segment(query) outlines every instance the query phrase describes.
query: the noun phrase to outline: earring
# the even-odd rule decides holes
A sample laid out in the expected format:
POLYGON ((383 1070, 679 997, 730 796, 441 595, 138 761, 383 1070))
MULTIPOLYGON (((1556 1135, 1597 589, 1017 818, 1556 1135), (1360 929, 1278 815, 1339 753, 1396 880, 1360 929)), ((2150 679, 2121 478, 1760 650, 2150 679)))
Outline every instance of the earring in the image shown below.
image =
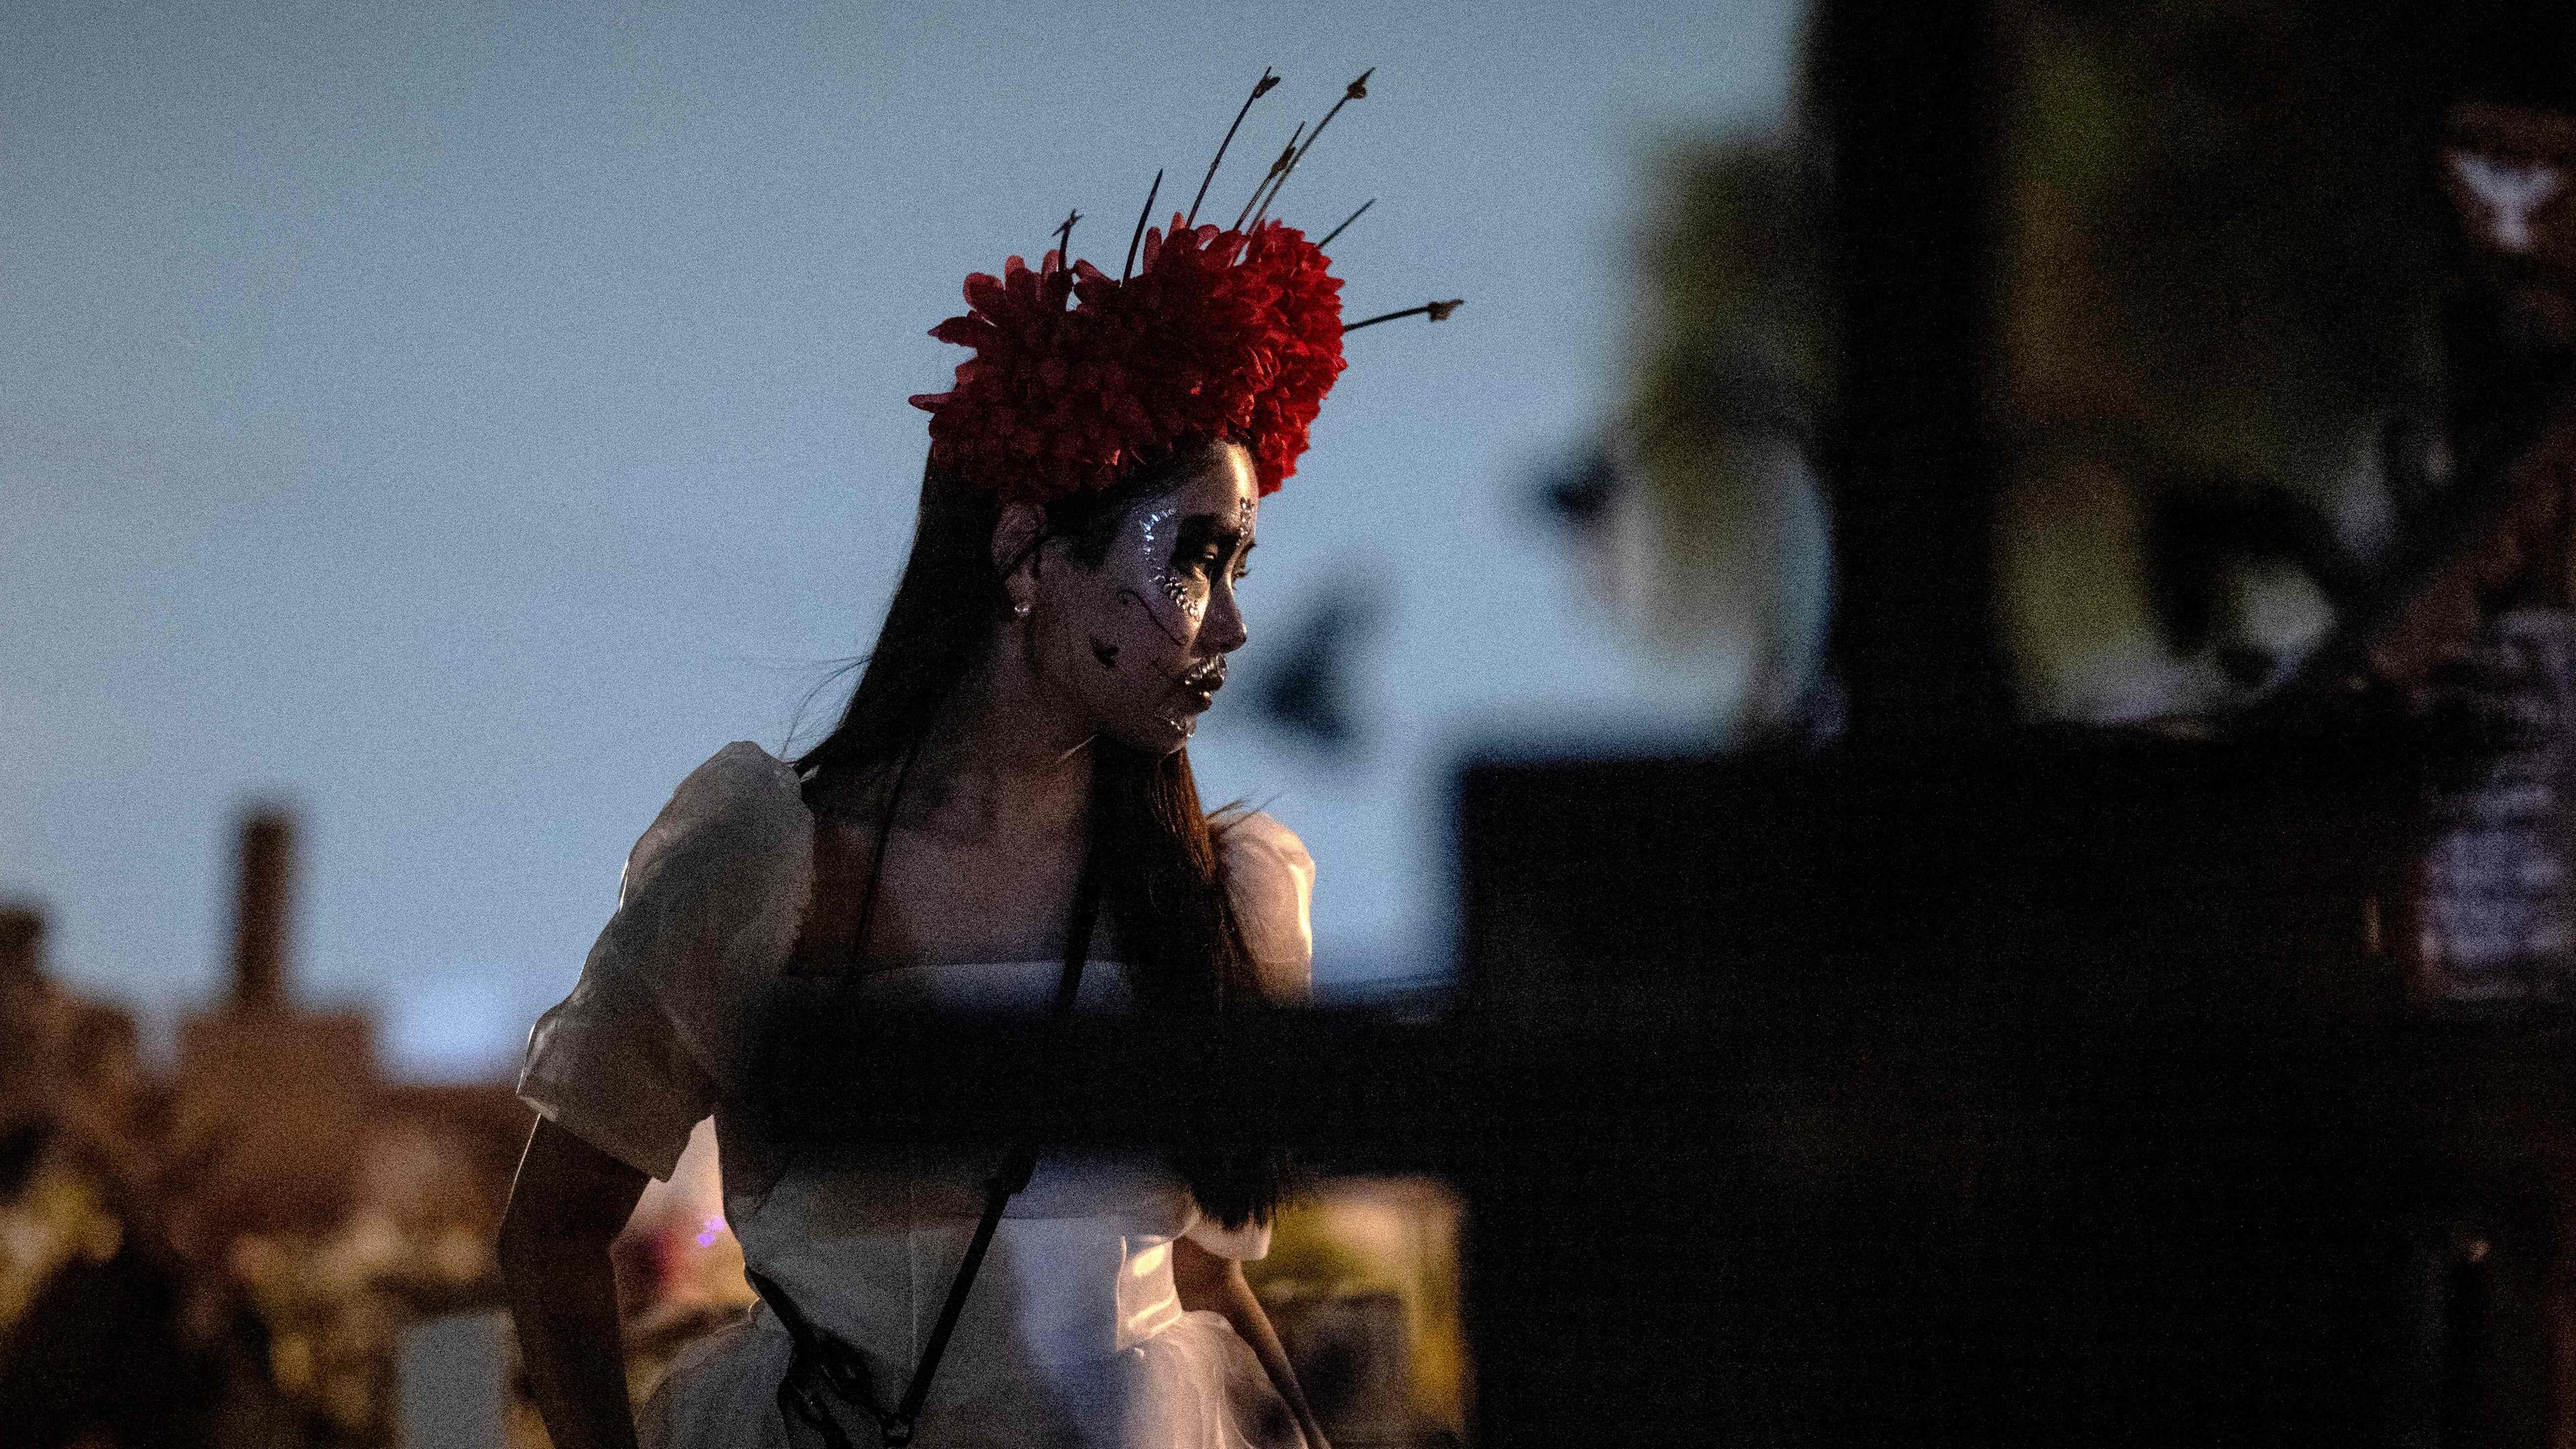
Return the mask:
POLYGON ((1025 600, 1014 601, 1012 608, 1012 612, 1015 618, 1026 618, 1032 609, 1029 602, 1025 600))

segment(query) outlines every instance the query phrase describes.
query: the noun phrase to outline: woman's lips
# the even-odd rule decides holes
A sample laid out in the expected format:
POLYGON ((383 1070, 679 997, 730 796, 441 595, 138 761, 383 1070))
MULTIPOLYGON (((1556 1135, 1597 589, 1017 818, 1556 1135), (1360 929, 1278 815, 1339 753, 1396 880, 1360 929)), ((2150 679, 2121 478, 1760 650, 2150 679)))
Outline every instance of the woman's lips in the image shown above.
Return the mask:
POLYGON ((1214 695, 1224 684, 1224 672, 1221 668, 1190 671, 1181 676, 1178 683, 1181 692, 1194 710, 1204 711, 1212 706, 1214 695))

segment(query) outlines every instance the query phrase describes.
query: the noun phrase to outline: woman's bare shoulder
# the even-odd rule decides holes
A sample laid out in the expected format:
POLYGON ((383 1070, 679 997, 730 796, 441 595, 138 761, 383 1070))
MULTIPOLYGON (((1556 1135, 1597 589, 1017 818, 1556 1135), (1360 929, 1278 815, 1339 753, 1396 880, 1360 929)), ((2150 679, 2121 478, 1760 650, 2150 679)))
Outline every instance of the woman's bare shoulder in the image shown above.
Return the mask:
POLYGON ((820 769, 803 780, 803 797, 812 822, 815 870, 787 971, 793 976, 834 976, 850 971, 860 947, 861 903, 891 794, 891 771, 871 762, 820 769))

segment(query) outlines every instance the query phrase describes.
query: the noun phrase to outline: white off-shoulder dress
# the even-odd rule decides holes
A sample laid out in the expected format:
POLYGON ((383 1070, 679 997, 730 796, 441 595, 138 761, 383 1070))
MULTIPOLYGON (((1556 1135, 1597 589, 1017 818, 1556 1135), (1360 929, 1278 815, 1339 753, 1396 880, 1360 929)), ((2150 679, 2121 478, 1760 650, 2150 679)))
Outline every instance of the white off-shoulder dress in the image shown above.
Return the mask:
MULTIPOLYGON (((629 855, 618 904, 571 994, 536 1023, 519 1083, 520 1096, 558 1126, 643 1171, 667 1179, 696 1122, 716 1117, 726 1212, 750 1266, 776 1282, 809 1320, 860 1349, 886 1402, 906 1385, 982 1208, 986 1164, 961 1153, 881 1147, 770 1152, 727 1113, 742 1094, 754 1024, 801 993, 855 991, 863 1001, 1043 1011, 1062 971, 1058 960, 925 965, 840 982, 788 976, 783 971, 813 878, 813 825, 793 770, 751 743, 735 743, 692 772, 629 855)), ((1027 1189, 1012 1199, 916 1427, 920 1449, 1268 1449, 1302 1442, 1291 1416, 1248 1347, 1219 1314, 1181 1309, 1171 1276, 1171 1244, 1183 1237, 1220 1256, 1252 1260, 1268 1252, 1267 1228, 1227 1231, 1199 1214, 1185 1185, 1151 1153, 1047 1153, 1027 1189)), ((746 1322, 686 1351, 642 1415, 647 1449, 746 1449, 789 1444, 774 1398, 792 1343, 764 1304, 746 1322)), ((1218 835, 1231 895, 1267 989, 1283 1000, 1310 990, 1312 861, 1295 835, 1264 814, 1235 818, 1218 835)), ((1122 970, 1103 961, 1083 976, 1081 1010, 1121 1010, 1132 1004, 1122 970)))

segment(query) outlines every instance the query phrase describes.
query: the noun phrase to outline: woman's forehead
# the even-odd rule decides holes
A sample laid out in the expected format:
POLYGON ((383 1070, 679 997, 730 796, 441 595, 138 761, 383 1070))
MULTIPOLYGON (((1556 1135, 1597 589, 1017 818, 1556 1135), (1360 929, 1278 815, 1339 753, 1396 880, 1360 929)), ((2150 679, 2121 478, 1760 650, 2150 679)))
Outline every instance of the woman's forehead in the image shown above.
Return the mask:
POLYGON ((1247 507, 1257 507, 1258 495, 1256 474, 1248 451, 1238 445, 1228 444, 1214 451, 1207 462, 1183 487, 1208 504, 1208 511, 1235 513, 1247 507))
POLYGON ((1178 481, 1169 493, 1138 510, 1134 522, 1209 514, 1238 530, 1248 532, 1257 514, 1259 497, 1256 478, 1248 452, 1239 447, 1228 446, 1213 453, 1207 463, 1178 481))

